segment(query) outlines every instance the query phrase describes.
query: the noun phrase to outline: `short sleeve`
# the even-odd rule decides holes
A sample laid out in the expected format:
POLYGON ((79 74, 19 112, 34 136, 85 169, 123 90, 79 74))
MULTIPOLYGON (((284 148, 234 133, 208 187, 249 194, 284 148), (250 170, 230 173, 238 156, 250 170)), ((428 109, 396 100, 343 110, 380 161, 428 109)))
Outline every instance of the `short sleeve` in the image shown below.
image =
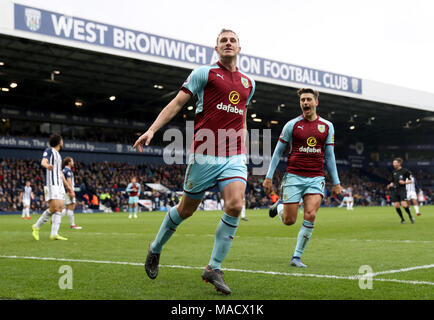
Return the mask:
POLYGON ((199 92, 204 89, 208 81, 209 69, 210 68, 206 66, 202 66, 192 71, 192 72, 185 81, 180 89, 194 96, 199 92))
POLYGON ((52 152, 51 148, 49 148, 45 149, 45 150, 42 157, 47 159, 49 160, 52 154, 52 152))

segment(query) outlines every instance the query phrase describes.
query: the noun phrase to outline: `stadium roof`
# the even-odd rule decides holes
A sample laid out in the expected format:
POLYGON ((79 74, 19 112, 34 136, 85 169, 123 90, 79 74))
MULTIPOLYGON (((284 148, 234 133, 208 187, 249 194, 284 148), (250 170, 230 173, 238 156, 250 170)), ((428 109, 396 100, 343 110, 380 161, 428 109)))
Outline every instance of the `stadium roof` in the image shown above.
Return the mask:
MULTIPOLYGON (((176 94, 180 86, 192 70, 184 68, 177 67, 49 43, 0 34, 0 74, 0 87, 8 87, 13 82, 18 83, 17 87, 6 92, 0 91, 0 103, 4 105, 23 106, 27 108, 96 116, 101 115, 122 118, 130 118, 148 122, 153 121, 160 111, 176 94), (84 106, 78 108, 75 104, 76 99, 82 101, 84 106), (112 96, 117 97, 113 102, 108 98, 112 96)), ((400 143, 412 143, 416 138, 419 144, 433 135, 434 112, 370 101, 321 92, 318 113, 323 117, 333 122, 337 133, 345 137, 345 141, 349 143, 360 141, 377 144, 400 143), (349 129, 353 125, 355 129, 349 129)), ((248 124, 250 128, 272 127, 274 134, 278 134, 286 121, 300 114, 295 88, 257 81, 256 91, 250 107, 248 124), (253 122, 252 113, 263 122, 253 122), (272 125, 271 121, 279 121, 272 125)), ((193 118, 193 111, 187 110, 187 105, 176 119, 180 122, 193 118)))

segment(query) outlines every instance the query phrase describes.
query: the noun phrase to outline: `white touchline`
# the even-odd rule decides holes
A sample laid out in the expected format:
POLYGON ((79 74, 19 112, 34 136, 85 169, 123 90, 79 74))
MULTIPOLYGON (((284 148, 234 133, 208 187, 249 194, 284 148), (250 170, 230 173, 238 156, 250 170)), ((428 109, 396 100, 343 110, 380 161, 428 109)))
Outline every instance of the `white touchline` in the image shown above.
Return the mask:
MULTIPOLYGON (((290 273, 270 271, 237 269, 229 268, 225 268, 221 270, 228 271, 259 274, 303 277, 309 277, 333 279, 354 280, 358 280, 363 276, 361 275, 349 276, 328 275, 301 273, 290 273)), ((16 256, 0 255, 0 258, 17 259, 21 259, 49 261, 77 262, 88 263, 111 264, 123 265, 142 266, 145 264, 143 263, 95 260, 73 259, 65 258, 43 257, 21 256, 16 256)), ((425 265, 402 269, 386 271, 363 275, 364 276, 371 276, 373 277, 380 274, 386 274, 410 271, 412 270, 433 268, 434 265, 425 265)), ((372 278, 374 279, 372 280, 386 282, 394 282, 408 284, 417 284, 434 285, 434 282, 391 279, 372 278)), ((174 265, 160 265, 160 267, 184 269, 191 269, 202 270, 204 267, 174 265)))

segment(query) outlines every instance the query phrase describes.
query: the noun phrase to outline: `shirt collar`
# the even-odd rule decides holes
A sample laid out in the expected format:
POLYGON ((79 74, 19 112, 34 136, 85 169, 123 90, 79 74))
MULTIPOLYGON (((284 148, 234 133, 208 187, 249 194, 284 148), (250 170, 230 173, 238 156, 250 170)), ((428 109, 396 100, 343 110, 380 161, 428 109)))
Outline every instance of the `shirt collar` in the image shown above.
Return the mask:
MULTIPOLYGON (((233 71, 228 70, 223 64, 222 65, 220 61, 217 61, 217 65, 221 68, 229 72, 231 72, 233 71)), ((237 72, 238 71, 238 67, 236 67, 236 70, 234 72, 237 72)))

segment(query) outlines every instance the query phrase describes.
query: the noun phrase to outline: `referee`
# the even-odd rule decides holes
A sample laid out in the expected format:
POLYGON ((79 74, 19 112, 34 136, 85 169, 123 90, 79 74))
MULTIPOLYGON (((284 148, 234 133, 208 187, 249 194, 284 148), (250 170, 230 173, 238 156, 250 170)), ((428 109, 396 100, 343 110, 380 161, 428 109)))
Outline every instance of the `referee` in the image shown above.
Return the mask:
POLYGON ((403 217, 402 212, 400 206, 402 206, 407 213, 412 223, 416 222, 415 221, 411 214, 407 201, 407 194, 406 190, 407 178, 411 184, 411 172, 407 169, 402 167, 403 160, 400 158, 395 158, 393 161, 394 170, 392 174, 392 182, 386 188, 392 188, 391 199, 397 212, 401 219, 401 223, 407 223, 403 217))

